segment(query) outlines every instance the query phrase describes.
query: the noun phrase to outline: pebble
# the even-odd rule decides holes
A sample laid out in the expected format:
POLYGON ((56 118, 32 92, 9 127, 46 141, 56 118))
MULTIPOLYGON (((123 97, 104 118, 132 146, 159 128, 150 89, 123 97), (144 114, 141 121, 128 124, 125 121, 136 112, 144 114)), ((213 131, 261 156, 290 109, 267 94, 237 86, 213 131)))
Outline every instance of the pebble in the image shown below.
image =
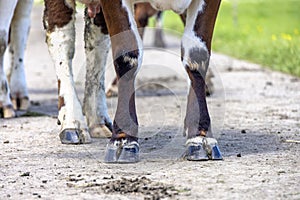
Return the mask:
POLYGON ((21 177, 30 176, 30 172, 26 172, 20 175, 21 177))

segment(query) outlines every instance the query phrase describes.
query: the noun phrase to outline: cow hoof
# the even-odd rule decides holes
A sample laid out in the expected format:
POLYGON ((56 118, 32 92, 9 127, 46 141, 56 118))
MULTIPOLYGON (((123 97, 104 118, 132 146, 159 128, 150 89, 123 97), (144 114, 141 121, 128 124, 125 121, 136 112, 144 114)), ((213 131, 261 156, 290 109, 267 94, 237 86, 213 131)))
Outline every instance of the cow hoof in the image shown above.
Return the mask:
POLYGON ((197 136, 197 137, 189 139, 187 141, 186 145, 187 147, 185 156, 187 160, 193 161, 197 161, 216 160, 223 160, 223 158, 220 150, 218 146, 217 140, 213 138, 209 138, 201 136, 197 136))
POLYGON ((190 161, 207 161, 209 158, 205 149, 204 150, 203 139, 205 137, 199 136, 197 137, 188 139, 186 143, 186 149, 185 158, 190 161))
POLYGON ((92 138, 111 138, 112 134, 111 130, 108 126, 104 125, 98 125, 100 126, 96 126, 92 128, 90 128, 90 134, 92 138))
POLYGON ((210 159, 213 160, 223 160, 223 158, 220 150, 218 146, 217 140, 213 138, 205 138, 204 143, 206 150, 210 159))
POLYGON ((114 97, 118 96, 118 86, 116 85, 111 85, 108 89, 106 93, 106 97, 111 98, 109 97, 114 97))
POLYGON ((16 115, 12 105, 9 105, 2 108, 3 115, 3 118, 7 119, 16 117, 16 115))
POLYGON ((59 135, 60 139, 62 144, 84 144, 92 142, 90 136, 88 132, 76 129, 64 129, 59 135))
POLYGON ((30 106, 30 102, 28 97, 22 97, 24 98, 19 98, 13 99, 11 100, 13 105, 13 108, 16 110, 28 110, 29 106, 30 106))
POLYGON ((139 146, 138 142, 134 141, 128 142, 128 140, 126 139, 121 139, 123 140, 118 140, 111 142, 107 145, 104 161, 104 162, 109 163, 135 163, 139 161, 139 146))

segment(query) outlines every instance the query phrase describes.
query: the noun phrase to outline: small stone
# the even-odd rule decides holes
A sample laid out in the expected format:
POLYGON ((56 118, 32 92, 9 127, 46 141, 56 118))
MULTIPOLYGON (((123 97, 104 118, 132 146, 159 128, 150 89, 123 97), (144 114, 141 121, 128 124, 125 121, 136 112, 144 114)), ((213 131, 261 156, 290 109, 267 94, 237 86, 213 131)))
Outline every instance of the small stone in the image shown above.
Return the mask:
POLYGON ((242 157, 241 153, 239 153, 238 152, 237 157, 242 157))
POLYGON ((244 134, 246 133, 246 130, 243 129, 242 131, 241 129, 241 133, 244 134))
POLYGON ((26 172, 20 175, 22 177, 30 176, 30 172, 26 172))
POLYGON ((7 140, 2 143, 7 144, 9 143, 9 140, 7 140))
POLYGON ((42 183, 45 183, 43 184, 47 183, 47 180, 42 180, 42 183))
POLYGON ((267 80, 266 85, 271 86, 274 84, 270 81, 268 81, 267 80))

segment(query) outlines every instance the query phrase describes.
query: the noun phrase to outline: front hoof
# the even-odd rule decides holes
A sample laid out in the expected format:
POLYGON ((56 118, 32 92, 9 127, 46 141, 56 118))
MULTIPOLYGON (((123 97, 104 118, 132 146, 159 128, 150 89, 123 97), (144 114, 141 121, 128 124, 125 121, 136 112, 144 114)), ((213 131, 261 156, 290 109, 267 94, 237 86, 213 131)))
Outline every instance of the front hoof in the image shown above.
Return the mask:
POLYGON ((223 158, 220 150, 218 146, 217 140, 213 138, 204 138, 206 139, 206 143, 205 143, 208 154, 210 159, 213 160, 223 160, 223 158))
POLYGON ((122 140, 118 140, 110 142, 107 146, 105 155, 104 162, 109 163, 135 163, 139 161, 139 146, 138 142, 134 141, 129 142, 127 139, 120 139, 122 140))
POLYGON ((7 119, 16 117, 16 115, 12 105, 9 105, 2 108, 3 115, 3 118, 7 119))
POLYGON ((90 133, 92 138, 110 138, 112 137, 112 133, 110 128, 105 125, 98 125, 100 126, 96 126, 92 128, 90 128, 90 133))
POLYGON ((223 160, 223 159, 222 155, 218 146, 217 140, 213 138, 209 138, 201 136, 196 136, 198 137, 188 139, 186 144, 187 148, 185 156, 187 160, 193 161, 197 161, 216 160, 223 160))
POLYGON ((13 106, 15 110, 28 110, 29 106, 30 106, 30 102, 28 97, 22 97, 24 98, 20 98, 12 99, 13 106))
POLYGON ((62 131, 59 135, 60 139, 62 144, 80 144, 79 133, 79 131, 75 129, 66 129, 62 131))
POLYGON ((185 158, 190 161, 207 161, 209 158, 205 149, 204 150, 203 142, 203 138, 205 137, 199 136, 197 137, 188 139, 186 143, 186 149, 185 158))
POLYGON ((62 144, 83 144, 90 143, 91 141, 91 139, 89 133, 81 130, 75 129, 64 129, 59 135, 60 139, 62 144))

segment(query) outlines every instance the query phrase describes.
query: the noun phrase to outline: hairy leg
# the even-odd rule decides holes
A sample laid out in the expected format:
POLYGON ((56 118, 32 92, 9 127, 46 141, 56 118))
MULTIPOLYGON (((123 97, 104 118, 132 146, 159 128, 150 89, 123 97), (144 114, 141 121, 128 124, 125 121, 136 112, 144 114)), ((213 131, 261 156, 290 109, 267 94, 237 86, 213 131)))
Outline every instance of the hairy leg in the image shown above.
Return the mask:
POLYGON ((29 99, 25 74, 24 63, 24 54, 26 46, 28 36, 30 28, 30 16, 33 4, 33 0, 21 0, 23 1, 18 1, 12 21, 11 26, 10 38, 9 51, 11 63, 10 69, 7 75, 10 87, 10 91, 14 109, 27 110, 30 104, 29 99))
POLYGON ((138 161, 138 145, 137 141, 138 133, 138 124, 135 106, 135 91, 134 84, 137 71, 141 65, 142 57, 142 41, 139 35, 133 15, 132 5, 130 0, 125 0, 121 1, 117 0, 108 1, 104 0, 101 1, 104 15, 111 38, 115 69, 119 82, 118 89, 119 89, 117 110, 115 115, 113 127, 113 133, 111 141, 108 146, 105 161, 108 162, 134 162, 138 161), (118 25, 122 23, 122 27, 118 25))
POLYGON ((75 16, 75 1, 53 0, 45 0, 44 24, 46 31, 46 40, 50 54, 54 62, 58 83, 58 106, 59 110, 58 121, 61 126, 60 136, 62 143, 69 143, 74 144, 83 143, 87 143, 91 142, 90 136, 88 132, 88 128, 84 119, 81 106, 76 91, 72 71, 72 61, 74 54, 75 48, 74 44, 75 40, 75 28, 74 24, 75 16))
MULTIPOLYGON (((204 160, 208 159, 210 155, 207 155, 207 151, 205 145, 202 144, 202 139, 208 136, 212 136, 210 132, 210 118, 207 106, 205 87, 205 78, 209 63, 210 55, 212 34, 213 34, 214 25, 218 10, 220 1, 214 1, 195 0, 191 4, 186 13, 186 22, 185 29, 182 41, 182 61, 185 68, 191 81, 188 97, 187 110, 185 121, 185 130, 187 131, 188 139, 188 149, 192 151, 187 159, 196 160, 204 160), (196 152, 195 149, 195 145, 196 143, 196 152)), ((210 143, 212 143, 210 139, 210 143)))
POLYGON ((0 0, 0 107, 2 110, 4 119, 5 118, 10 118, 15 116, 15 113, 13 109, 12 103, 10 99, 10 91, 9 86, 4 69, 4 54, 7 48, 8 44, 9 30, 11 21, 13 17, 14 12, 17 2, 17 0, 8 1, 2 0, 0 0))
POLYGON ((84 97, 84 103, 83 107, 84 113, 86 117, 90 132, 92 137, 111 137, 112 122, 108 114, 106 101, 105 86, 105 68, 107 57, 109 51, 110 45, 110 40, 105 22, 104 17, 102 12, 98 13, 95 18, 90 18, 88 15, 86 9, 85 16, 85 28, 84 37, 85 43, 86 65, 86 77, 84 97))

